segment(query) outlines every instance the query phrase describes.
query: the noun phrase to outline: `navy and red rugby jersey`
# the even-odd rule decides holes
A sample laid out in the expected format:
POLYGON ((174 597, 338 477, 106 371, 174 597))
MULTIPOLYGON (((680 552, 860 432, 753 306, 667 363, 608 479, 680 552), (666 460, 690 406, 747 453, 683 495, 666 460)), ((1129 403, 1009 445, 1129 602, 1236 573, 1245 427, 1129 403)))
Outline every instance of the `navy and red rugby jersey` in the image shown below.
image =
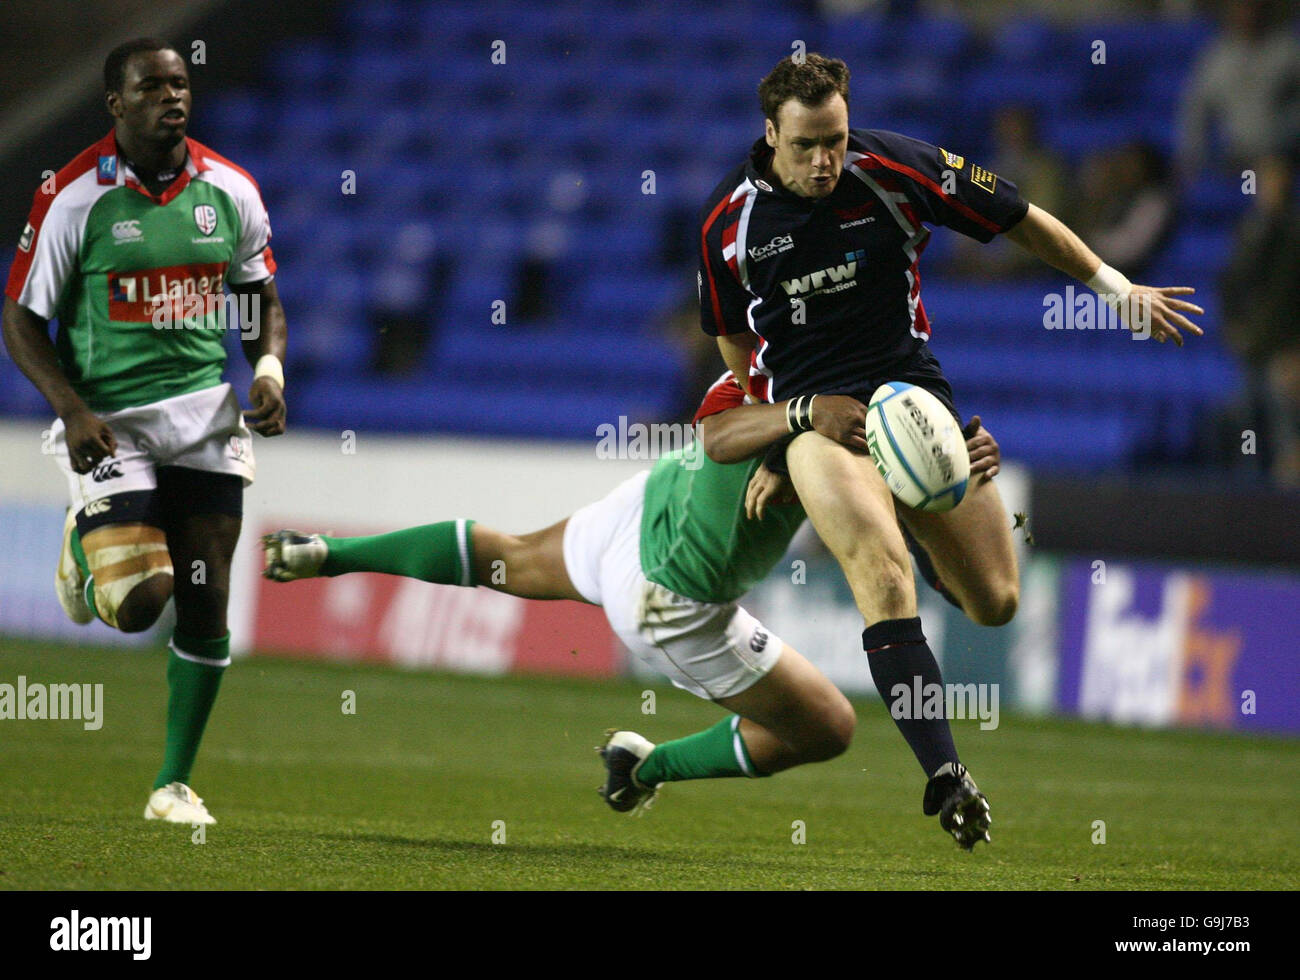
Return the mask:
POLYGON ((942 148, 886 130, 850 130, 843 171, 832 193, 821 199, 803 198, 764 178, 774 152, 761 138, 752 146, 748 159, 717 186, 701 214, 700 325, 710 336, 751 330, 759 337, 751 363, 750 388, 759 399, 777 401, 809 393, 848 393, 863 397, 867 379, 885 377, 927 341, 931 329, 921 300, 919 259, 931 233, 926 224, 947 226, 985 243, 1019 223, 1029 208, 1014 184, 942 148))

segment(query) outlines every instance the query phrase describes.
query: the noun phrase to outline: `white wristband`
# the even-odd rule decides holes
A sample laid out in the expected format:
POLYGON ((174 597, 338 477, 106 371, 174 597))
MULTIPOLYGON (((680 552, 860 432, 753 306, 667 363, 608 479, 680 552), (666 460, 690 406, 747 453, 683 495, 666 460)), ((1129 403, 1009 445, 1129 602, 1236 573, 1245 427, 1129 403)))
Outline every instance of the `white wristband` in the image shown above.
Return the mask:
POLYGON ((1132 286, 1131 282, 1121 273, 1103 262, 1095 274, 1086 284, 1091 289, 1099 295, 1113 308, 1117 309, 1128 299, 1132 286))
POLYGON ((283 391, 284 385, 284 377, 282 364, 278 357, 272 354, 265 354, 259 358, 255 366, 254 375, 254 380, 261 377, 268 377, 276 381, 283 391))

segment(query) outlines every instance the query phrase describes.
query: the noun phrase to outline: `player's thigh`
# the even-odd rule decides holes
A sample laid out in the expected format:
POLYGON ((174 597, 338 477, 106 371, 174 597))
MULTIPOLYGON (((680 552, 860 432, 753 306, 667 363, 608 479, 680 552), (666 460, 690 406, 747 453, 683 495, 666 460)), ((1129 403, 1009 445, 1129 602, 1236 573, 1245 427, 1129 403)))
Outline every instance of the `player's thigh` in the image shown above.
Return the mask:
POLYGON ((95 604, 101 618, 110 625, 128 632, 144 629, 153 624, 173 592, 173 566, 165 533, 162 528, 149 522, 100 523, 82 535, 81 544, 93 581, 95 604))
POLYGON ((936 513, 915 510, 899 504, 899 515, 912 533, 928 552, 942 580, 963 595, 994 595, 1015 592, 1018 581, 1018 565, 1010 529, 1011 525, 995 480, 978 480, 960 504, 951 511, 936 513))
POLYGON ((787 449, 787 463, 798 495, 815 529, 840 564, 860 613, 868 624, 890 619, 913 617, 916 613, 915 587, 905 543, 894 513, 892 496, 868 456, 856 454, 814 431, 799 435, 787 449))
POLYGON ((479 524, 472 526, 473 564, 477 584, 526 598, 586 600, 572 583, 565 564, 564 543, 568 518, 544 529, 521 535, 508 534, 479 524))
POLYGON ((225 609, 229 593, 231 563, 242 525, 243 480, 234 474, 208 472, 179 467, 159 467, 159 500, 175 569, 174 595, 176 599, 178 624, 187 623, 194 629, 209 630, 224 626, 225 609))
POLYGON ((896 525, 893 498, 869 455, 857 454, 816 432, 807 432, 794 439, 786 452, 791 477, 801 502, 822 539, 838 558, 860 551, 880 552, 901 563, 906 561, 906 545, 896 525))
POLYGON ((762 726, 793 746, 805 743, 835 743, 839 749, 846 748, 851 739, 856 721, 854 710, 845 696, 817 667, 788 645, 783 645, 776 663, 769 672, 743 692, 717 700, 720 705, 762 726))

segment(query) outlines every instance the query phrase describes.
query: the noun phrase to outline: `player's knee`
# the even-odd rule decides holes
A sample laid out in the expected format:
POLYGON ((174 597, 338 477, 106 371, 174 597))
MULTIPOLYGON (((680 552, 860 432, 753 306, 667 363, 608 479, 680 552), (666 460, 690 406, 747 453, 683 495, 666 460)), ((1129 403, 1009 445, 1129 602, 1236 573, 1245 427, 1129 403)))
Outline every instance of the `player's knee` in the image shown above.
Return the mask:
POLYGON ((1003 582, 986 591, 974 602, 970 618, 979 625, 996 627, 1005 625, 1013 619, 1018 609, 1019 595, 1019 586, 1016 581, 1003 582))
MULTIPOLYGON (((142 632, 155 624, 172 594, 173 580, 171 573, 160 573, 151 575, 134 585, 113 611, 118 629, 127 633, 142 632)), ((113 599, 109 595, 110 591, 95 587, 96 604, 103 616, 106 612, 105 606, 112 610, 113 599)))
POLYGON ((798 745, 803 762, 817 762, 830 760, 844 753, 850 747, 856 726, 856 715, 851 705, 837 690, 836 697, 817 710, 815 723, 806 727, 798 745))
POLYGON ((171 561, 164 533, 158 528, 140 526, 103 534, 87 548, 86 558, 93 577, 93 595, 98 616, 107 624, 126 632, 138 632, 154 625, 172 592, 173 582, 171 561))
POLYGON ((868 621, 881 618, 896 618, 908 615, 915 603, 915 587, 910 565, 905 566, 889 556, 877 556, 872 561, 857 564, 849 577, 860 611, 868 621))

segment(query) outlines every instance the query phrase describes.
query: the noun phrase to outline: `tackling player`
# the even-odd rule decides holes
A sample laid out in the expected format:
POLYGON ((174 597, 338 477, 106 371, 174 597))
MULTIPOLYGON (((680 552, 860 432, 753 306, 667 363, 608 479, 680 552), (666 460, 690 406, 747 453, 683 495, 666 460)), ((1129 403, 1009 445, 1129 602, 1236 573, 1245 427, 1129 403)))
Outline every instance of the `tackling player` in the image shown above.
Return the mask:
MULTIPOLYGON (((265 576, 277 581, 354 572, 381 572, 471 588, 478 584, 530 599, 571 599, 601 605, 615 634, 639 657, 684 690, 713 701, 735 714, 705 731, 656 746, 634 732, 611 731, 602 753, 608 775, 600 793, 615 810, 630 811, 651 801, 660 783, 687 779, 769 775, 797 765, 830 759, 848 748, 856 720, 850 703, 813 664, 778 638, 739 605, 739 599, 780 560, 805 514, 797 502, 784 503, 791 485, 754 458, 745 465, 719 465, 717 457, 745 459, 758 455, 784 427, 783 406, 744 405, 745 395, 730 373, 712 387, 695 417, 707 458, 685 467, 680 449, 555 526, 528 535, 507 535, 468 520, 450 521, 369 537, 333 538, 284 530, 265 536, 265 576), (505 562, 505 581, 492 573, 505 562)), ((967 849, 989 838, 988 803, 958 759, 946 719, 895 719, 911 745, 917 728, 947 748, 924 792, 923 809, 967 849)), ((817 431, 831 443, 866 448, 857 430, 862 406, 852 398, 828 397, 818 403, 817 431)), ((998 464, 996 445, 989 440, 971 466, 979 474, 998 464)))
POLYGON ((248 297, 240 303, 252 313, 240 339, 256 374, 250 392, 252 430, 269 437, 285 429, 282 361, 286 350, 286 326, 275 283, 268 216, 253 178, 237 166, 186 135, 192 100, 186 63, 165 41, 146 37, 125 43, 110 53, 104 67, 107 106, 114 129, 71 161, 38 191, 9 278, 3 310, 3 336, 9 354, 59 416, 52 429, 55 458, 67 478, 71 497, 56 579, 59 601, 74 623, 95 619, 128 633, 151 627, 172 596, 177 617, 167 667, 169 693, 164 760, 145 809, 145 818, 184 823, 216 822, 187 783, 230 651, 226 619, 231 560, 240 531, 243 489, 255 476, 251 437, 231 386, 221 381, 225 361, 223 284, 248 297), (53 343, 48 333, 52 318, 60 324, 53 343))
MULTIPOLYGON (((875 684, 889 703, 896 683, 937 682, 938 668, 922 631, 905 541, 896 514, 923 546, 947 594, 977 623, 999 626, 1013 618, 1018 599, 1018 574, 1007 517, 995 484, 986 478, 973 484, 960 506, 946 513, 915 512, 895 502, 867 453, 805 430, 828 394, 850 394, 865 404, 879 384, 895 379, 918 385, 934 393, 960 421, 951 389, 928 346, 930 328, 921 296, 919 260, 933 225, 941 223, 985 243, 1003 233, 1051 266, 1087 283, 1118 310, 1126 326, 1181 345, 1179 328, 1201 334, 1182 312, 1204 312, 1176 296, 1193 292, 1190 287, 1141 287, 1103 263, 1060 221, 1020 197, 1014 184, 947 150, 891 132, 848 128, 849 71, 843 62, 809 53, 803 61, 784 58, 758 86, 766 129, 745 160, 717 186, 702 212, 700 286, 702 328, 715 337, 727 365, 761 402, 803 398, 803 411, 794 411, 772 462, 783 457, 809 518, 843 568, 866 626, 862 639, 875 684)), ((943 747, 921 731, 912 745, 928 776, 943 747)))

